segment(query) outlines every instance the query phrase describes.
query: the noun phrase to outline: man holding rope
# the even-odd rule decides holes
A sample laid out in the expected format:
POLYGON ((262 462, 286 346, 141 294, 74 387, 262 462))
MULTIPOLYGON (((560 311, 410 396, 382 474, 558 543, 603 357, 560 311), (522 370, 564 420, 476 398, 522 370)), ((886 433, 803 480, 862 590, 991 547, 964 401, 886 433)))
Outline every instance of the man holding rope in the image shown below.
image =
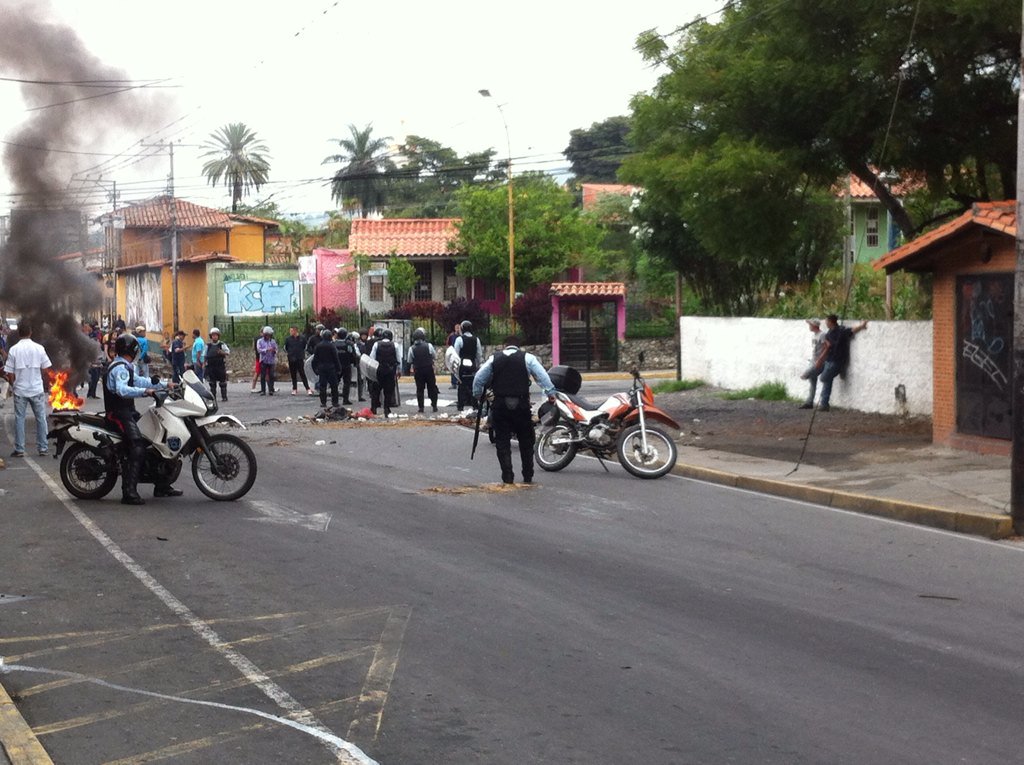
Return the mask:
POLYGON ((819 379, 821 383, 821 396, 819 401, 818 410, 824 412, 830 411, 830 397, 834 378, 844 372, 849 360, 849 353, 850 343, 855 335, 866 328, 868 322, 864 321, 852 328, 839 326, 837 314, 830 314, 826 319, 827 330, 824 346, 815 366, 822 369, 819 379))

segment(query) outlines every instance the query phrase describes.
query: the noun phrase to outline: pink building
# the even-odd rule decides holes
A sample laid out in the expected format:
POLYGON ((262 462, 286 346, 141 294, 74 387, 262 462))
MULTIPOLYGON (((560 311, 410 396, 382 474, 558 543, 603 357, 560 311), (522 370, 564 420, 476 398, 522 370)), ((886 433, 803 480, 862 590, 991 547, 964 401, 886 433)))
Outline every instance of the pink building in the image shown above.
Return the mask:
POLYGON ((319 313, 324 308, 331 310, 342 308, 354 310, 358 307, 357 281, 350 250, 315 248, 312 253, 316 263, 316 280, 314 290, 314 310, 319 313))

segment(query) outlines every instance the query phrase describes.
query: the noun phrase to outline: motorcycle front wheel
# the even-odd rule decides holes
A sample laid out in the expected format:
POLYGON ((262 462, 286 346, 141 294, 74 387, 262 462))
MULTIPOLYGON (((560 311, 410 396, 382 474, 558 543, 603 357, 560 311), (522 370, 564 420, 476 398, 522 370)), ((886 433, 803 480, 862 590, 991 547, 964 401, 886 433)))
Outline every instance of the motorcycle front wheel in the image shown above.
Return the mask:
POLYGON ((83 444, 73 444, 64 452, 59 469, 61 480, 66 489, 77 498, 89 500, 97 500, 106 496, 116 485, 118 478, 118 471, 116 462, 92 448, 83 444))
POLYGON ((659 478, 671 471, 676 462, 678 454, 676 444, 665 432, 651 426, 646 427, 647 449, 644 450, 642 433, 639 425, 634 425, 622 432, 617 445, 619 461, 626 470, 636 477, 647 479, 659 478))
POLYGON ((217 434, 207 437, 208 451, 196 451, 192 457, 192 472, 194 481, 201 492, 211 499, 219 501, 230 501, 239 499, 247 493, 253 485, 257 475, 257 464, 255 455, 250 446, 239 437, 229 434, 217 434))
POLYGON ((570 464, 577 452, 577 445, 571 441, 576 437, 574 431, 566 425, 557 425, 541 433, 535 444, 535 456, 537 464, 545 471, 553 472, 561 470, 570 464))

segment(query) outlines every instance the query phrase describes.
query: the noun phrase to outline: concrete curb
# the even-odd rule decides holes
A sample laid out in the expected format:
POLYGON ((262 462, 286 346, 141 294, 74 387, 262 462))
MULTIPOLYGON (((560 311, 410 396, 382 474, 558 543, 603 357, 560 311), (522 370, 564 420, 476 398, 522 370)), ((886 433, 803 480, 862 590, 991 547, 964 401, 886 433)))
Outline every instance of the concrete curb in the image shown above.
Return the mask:
POLYGON ((42 746, 2 685, 0 683, 0 743, 11 765, 53 765, 52 760, 42 746))
POLYGON ((1010 516, 993 513, 957 511, 897 500, 874 497, 784 481, 745 476, 712 469, 677 463, 672 472, 679 476, 822 505, 956 532, 996 539, 1006 538, 1014 534, 1010 516))

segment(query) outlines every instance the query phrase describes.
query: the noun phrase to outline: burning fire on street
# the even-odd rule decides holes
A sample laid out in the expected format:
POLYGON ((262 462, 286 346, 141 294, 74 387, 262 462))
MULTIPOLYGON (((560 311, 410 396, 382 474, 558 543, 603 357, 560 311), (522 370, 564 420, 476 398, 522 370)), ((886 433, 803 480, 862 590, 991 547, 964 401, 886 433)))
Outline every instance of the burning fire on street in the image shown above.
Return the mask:
POLYGON ((49 396, 49 403, 54 411, 69 410, 76 410, 81 408, 84 403, 84 399, 78 397, 68 390, 67 386, 70 373, 66 371, 51 372, 51 380, 49 396))

